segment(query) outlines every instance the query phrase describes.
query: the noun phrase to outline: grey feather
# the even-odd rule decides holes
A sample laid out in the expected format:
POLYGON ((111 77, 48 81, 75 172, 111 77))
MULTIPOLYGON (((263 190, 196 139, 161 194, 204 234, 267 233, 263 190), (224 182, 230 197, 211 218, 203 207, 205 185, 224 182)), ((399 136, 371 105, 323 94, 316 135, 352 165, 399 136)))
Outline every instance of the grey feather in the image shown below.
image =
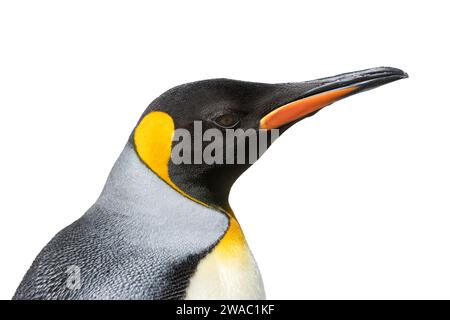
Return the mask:
POLYGON ((96 203, 78 220, 58 233, 41 252, 35 260, 17 290, 14 299, 180 299, 184 297, 189 280, 201 258, 209 252, 224 234, 228 226, 228 219, 224 214, 196 203, 179 194, 148 169, 140 160, 129 141, 113 168, 102 193, 96 203), (80 288, 71 288, 67 285, 70 275, 67 271, 72 265, 80 268, 80 288))

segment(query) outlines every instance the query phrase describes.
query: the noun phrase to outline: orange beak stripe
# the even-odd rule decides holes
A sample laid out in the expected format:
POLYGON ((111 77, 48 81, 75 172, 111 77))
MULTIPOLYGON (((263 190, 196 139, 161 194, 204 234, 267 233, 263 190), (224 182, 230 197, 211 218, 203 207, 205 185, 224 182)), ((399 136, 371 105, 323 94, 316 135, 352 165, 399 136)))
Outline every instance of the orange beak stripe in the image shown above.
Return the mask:
POLYGON ((354 86, 345 88, 328 91, 297 100, 282 106, 274 110, 265 116, 260 121, 260 128, 265 129, 272 129, 277 128, 306 116, 324 107, 329 105, 357 89, 358 87, 354 86))

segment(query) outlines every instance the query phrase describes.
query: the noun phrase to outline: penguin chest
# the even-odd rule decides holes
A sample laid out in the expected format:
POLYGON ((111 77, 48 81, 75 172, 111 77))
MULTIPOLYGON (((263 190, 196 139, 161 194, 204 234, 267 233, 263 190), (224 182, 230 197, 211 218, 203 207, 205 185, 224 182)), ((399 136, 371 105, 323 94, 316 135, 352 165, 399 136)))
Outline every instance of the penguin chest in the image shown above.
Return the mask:
POLYGON ((256 263, 247 245, 246 244, 231 255, 223 252, 219 246, 217 247, 203 259, 200 262, 191 280, 186 292, 186 300, 214 299, 265 299, 265 294, 262 280, 256 263))

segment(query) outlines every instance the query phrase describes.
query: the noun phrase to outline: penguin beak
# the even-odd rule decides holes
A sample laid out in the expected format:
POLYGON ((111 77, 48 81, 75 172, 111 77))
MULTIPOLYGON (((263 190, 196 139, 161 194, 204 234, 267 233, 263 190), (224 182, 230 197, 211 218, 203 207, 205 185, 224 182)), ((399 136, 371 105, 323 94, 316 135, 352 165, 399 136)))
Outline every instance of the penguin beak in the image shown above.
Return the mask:
POLYGON ((308 84, 314 84, 313 88, 304 93, 301 97, 291 102, 275 108, 260 120, 260 128, 265 129, 271 129, 278 128, 289 123, 300 120, 339 100, 357 93, 372 89, 385 84, 408 77, 406 73, 399 69, 387 67, 380 67, 337 75, 332 77, 324 78, 306 82, 308 84))

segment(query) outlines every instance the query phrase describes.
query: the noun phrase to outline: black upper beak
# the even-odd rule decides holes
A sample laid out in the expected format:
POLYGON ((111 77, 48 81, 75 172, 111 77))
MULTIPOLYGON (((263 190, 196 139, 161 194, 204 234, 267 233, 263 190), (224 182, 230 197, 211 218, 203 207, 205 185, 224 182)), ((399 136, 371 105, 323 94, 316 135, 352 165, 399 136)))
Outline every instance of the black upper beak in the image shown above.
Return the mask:
POLYGON ((341 74, 336 76, 328 77, 310 81, 306 83, 314 83, 318 86, 306 92, 304 97, 327 91, 353 86, 358 88, 351 93, 353 94, 372 89, 385 84, 408 77, 408 74, 400 69, 389 67, 379 67, 377 68, 373 68, 352 72, 341 74))
POLYGON ((305 92, 296 100, 282 106, 277 107, 260 120, 260 127, 266 129, 278 128, 285 125, 306 117, 316 112, 322 108, 334 102, 357 93, 375 88, 382 85, 401 79, 409 77, 406 73, 399 69, 387 67, 380 67, 347 73, 335 76, 305 82, 313 87, 305 92))

